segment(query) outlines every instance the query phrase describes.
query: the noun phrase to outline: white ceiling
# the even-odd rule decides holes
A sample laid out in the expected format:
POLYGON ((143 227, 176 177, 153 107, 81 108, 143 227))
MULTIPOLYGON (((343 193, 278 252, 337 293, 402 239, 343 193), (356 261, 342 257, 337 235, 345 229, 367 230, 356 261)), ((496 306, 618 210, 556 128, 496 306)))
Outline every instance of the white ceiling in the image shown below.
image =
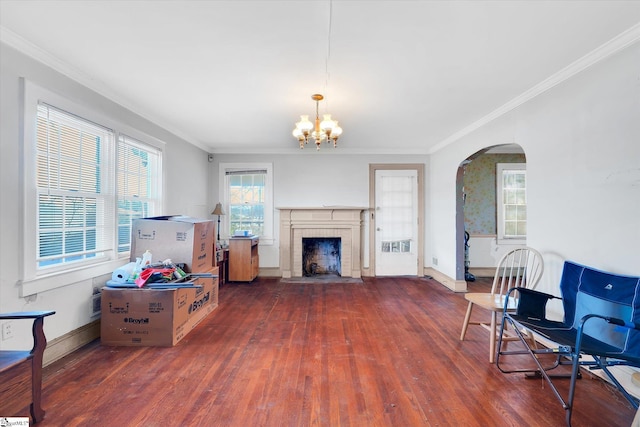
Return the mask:
POLYGON ((372 1, 330 0, 322 1, 24 1, 0 0, 1 40, 20 49, 209 152, 293 153, 300 149, 290 133, 300 114, 315 114, 311 93, 324 93, 327 103, 321 103, 321 114, 327 108, 345 131, 338 143, 340 152, 428 153, 448 143, 467 128, 515 105, 524 93, 627 30, 638 34, 640 1, 372 1))

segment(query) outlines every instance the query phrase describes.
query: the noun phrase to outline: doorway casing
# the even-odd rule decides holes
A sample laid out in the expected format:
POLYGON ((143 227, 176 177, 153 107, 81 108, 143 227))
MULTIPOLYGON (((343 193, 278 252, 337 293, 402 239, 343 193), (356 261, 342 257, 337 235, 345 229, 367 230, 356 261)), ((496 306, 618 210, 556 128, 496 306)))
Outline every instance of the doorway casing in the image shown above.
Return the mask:
POLYGON ((416 170, 418 179, 417 197, 418 199, 418 239, 417 243, 418 253, 418 276, 424 276, 424 250, 425 238, 424 234, 425 230, 424 226, 425 222, 425 207, 424 164, 419 163, 415 164, 369 164, 369 201, 370 205, 369 210, 369 239, 368 266, 363 269, 363 275, 370 276, 375 276, 375 268, 376 250, 375 246, 376 220, 375 216, 376 202, 375 198, 376 184, 376 171, 381 170, 416 170))

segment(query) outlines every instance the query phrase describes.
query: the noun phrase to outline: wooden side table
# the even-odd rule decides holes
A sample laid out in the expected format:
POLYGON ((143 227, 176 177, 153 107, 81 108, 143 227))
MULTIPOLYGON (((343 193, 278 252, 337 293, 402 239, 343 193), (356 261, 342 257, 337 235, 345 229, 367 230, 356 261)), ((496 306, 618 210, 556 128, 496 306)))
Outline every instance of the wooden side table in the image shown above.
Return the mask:
POLYGON ((229 239, 229 275, 227 280, 231 282, 251 282, 256 278, 259 272, 259 256, 258 252, 259 236, 245 236, 239 237, 235 236, 229 239))
POLYGON ((220 255, 219 259, 217 260, 217 264, 219 268, 219 273, 218 271, 219 279, 219 285, 221 286, 228 281, 228 268, 229 249, 222 249, 220 255))

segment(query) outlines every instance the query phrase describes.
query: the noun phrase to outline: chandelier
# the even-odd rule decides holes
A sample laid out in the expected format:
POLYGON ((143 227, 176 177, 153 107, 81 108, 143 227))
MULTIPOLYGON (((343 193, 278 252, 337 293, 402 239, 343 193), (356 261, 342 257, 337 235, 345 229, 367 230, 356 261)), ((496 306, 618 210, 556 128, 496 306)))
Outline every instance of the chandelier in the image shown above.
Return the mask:
POLYGON ((315 94, 310 97, 316 102, 316 110, 315 123, 310 122, 308 115, 301 115, 301 120, 297 123, 292 135, 298 139, 301 150, 309 141, 309 139, 313 139, 318 150, 320 150, 321 143, 325 141, 329 143, 333 142, 334 149, 337 145, 337 141, 343 130, 338 124, 338 121, 332 119, 330 114, 324 114, 321 122, 319 115, 319 102, 325 98, 320 94, 315 94))

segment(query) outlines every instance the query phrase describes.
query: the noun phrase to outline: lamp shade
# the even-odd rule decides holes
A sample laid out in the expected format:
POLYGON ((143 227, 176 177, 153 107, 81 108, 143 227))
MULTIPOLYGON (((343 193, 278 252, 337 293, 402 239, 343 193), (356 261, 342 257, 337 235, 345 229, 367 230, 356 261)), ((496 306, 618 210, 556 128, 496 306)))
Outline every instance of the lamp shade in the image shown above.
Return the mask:
POLYGON ((224 211, 221 203, 217 203, 212 213, 210 214, 217 215, 226 215, 224 211))

